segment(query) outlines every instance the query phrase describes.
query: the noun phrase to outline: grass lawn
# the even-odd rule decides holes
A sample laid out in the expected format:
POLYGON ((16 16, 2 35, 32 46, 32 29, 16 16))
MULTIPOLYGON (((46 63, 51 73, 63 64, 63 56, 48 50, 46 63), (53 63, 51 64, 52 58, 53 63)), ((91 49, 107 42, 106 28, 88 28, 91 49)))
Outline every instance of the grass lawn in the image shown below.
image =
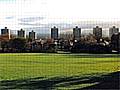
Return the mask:
MULTIPOLYGON (((104 54, 106 55, 98 54, 97 55, 91 54, 82 55, 80 54, 46 54, 26 53, 23 53, 19 54, 0 54, 0 81, 11 80, 22 80, 32 78, 43 77, 41 78, 46 79, 58 77, 62 78, 66 77, 83 77, 90 76, 88 77, 95 76, 99 76, 104 74, 108 74, 114 72, 119 71, 120 63, 120 56, 118 55, 110 55, 104 54)), ((84 84, 75 85, 67 87, 63 87, 65 86, 59 87, 62 83, 60 82, 61 83, 57 83, 58 87, 57 88, 63 88, 61 89, 68 88, 74 88, 88 86, 90 85, 84 84)), ((68 82, 63 82, 66 83, 68 82)))

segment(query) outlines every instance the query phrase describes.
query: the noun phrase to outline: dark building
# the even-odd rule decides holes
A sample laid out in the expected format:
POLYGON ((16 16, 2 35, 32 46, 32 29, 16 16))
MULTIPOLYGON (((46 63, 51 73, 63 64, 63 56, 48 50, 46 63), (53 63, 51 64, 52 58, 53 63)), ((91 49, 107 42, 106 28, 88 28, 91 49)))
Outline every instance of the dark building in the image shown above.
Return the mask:
POLYGON ((51 27, 51 39, 55 39, 53 40, 58 39, 58 28, 55 27, 55 25, 52 29, 51 27))
POLYGON ((0 41, 8 41, 11 37, 10 32, 9 28, 8 30, 6 26, 5 29, 1 29, 0 41))
POLYGON ((120 33, 116 33, 112 35, 111 39, 111 43, 112 49, 120 52, 120 33))
POLYGON ((114 25, 113 27, 109 29, 109 37, 110 37, 114 34, 119 32, 119 28, 116 28, 114 25))
POLYGON ((73 36, 75 40, 80 40, 81 34, 81 28, 77 28, 79 27, 77 25, 74 29, 73 27, 73 36))
POLYGON ((33 40, 35 40, 35 32, 32 30, 33 31, 29 32, 29 38, 33 40))
POLYGON ((1 35, 4 35, 9 34, 9 28, 8 30, 6 26, 5 29, 1 29, 1 35))
POLYGON ((22 28, 19 32, 18 30, 18 38, 25 38, 25 32, 22 28))
POLYGON ((101 37, 102 39, 102 28, 99 28, 99 26, 95 26, 97 27, 93 28, 93 33, 95 36, 98 41, 101 37))

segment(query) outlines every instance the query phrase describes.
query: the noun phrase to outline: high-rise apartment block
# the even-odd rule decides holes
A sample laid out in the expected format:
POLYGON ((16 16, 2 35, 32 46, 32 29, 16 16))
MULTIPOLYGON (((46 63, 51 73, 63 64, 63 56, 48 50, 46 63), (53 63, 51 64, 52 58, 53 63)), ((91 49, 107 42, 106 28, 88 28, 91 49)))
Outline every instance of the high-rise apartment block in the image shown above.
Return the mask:
POLYGON ((35 32, 32 30, 33 31, 29 32, 29 38, 33 40, 35 40, 35 32))
POLYGON ((120 54, 120 33, 116 33, 112 35, 111 40, 112 49, 118 51, 120 54))
POLYGON ((1 40, 5 41, 10 39, 11 38, 10 34, 10 30, 9 29, 8 30, 6 26, 4 29, 1 29, 1 33, 0 40, 1 40))
POLYGON ((119 28, 116 28, 114 25, 113 27, 109 29, 109 37, 110 37, 114 34, 119 32, 119 28))
POLYGON ((99 26, 95 26, 97 27, 93 28, 93 34, 95 35, 96 39, 98 39, 102 38, 102 28, 99 28, 99 26))
POLYGON ((18 30, 18 38, 25 38, 25 32, 22 28, 19 32, 18 30))
POLYGON ((9 34, 9 28, 8 30, 6 26, 5 29, 1 29, 1 35, 4 35, 9 34))
POLYGON ((51 27, 51 38, 55 40, 56 39, 58 39, 58 28, 56 28, 55 25, 52 29, 51 27))
POLYGON ((80 40, 81 34, 81 27, 80 29, 77 25, 74 29, 73 27, 73 36, 75 40, 80 40))

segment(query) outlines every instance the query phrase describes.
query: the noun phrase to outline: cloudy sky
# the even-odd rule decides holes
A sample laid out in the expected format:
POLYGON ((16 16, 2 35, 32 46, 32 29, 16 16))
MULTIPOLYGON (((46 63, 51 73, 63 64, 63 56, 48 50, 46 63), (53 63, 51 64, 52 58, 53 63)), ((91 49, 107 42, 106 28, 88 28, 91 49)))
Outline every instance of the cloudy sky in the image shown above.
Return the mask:
POLYGON ((119 11, 120 5, 120 1, 118 0, 0 0, 0 28, 4 28, 6 26, 12 30, 18 30, 21 28, 23 28, 27 30, 31 30, 31 29, 39 31, 45 33, 49 31, 49 29, 55 25, 62 30, 67 30, 72 28, 76 25, 78 25, 84 29, 89 29, 97 25, 99 25, 104 28, 109 27, 113 25, 116 25, 118 28, 120 25, 120 9, 119 11))

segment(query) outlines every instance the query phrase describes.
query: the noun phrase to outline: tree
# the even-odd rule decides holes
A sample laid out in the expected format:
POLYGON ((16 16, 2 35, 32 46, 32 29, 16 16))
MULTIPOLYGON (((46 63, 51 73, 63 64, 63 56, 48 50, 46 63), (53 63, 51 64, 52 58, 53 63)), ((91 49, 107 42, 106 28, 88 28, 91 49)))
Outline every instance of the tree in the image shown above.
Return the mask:
POLYGON ((9 43, 11 43, 9 45, 11 46, 9 47, 16 51, 19 52, 24 52, 26 44, 26 40, 24 39, 18 38, 14 38, 16 39, 11 39, 9 43))
POLYGON ((5 48, 8 48, 8 42, 6 41, 2 41, 1 44, 2 52, 5 52, 5 48))

